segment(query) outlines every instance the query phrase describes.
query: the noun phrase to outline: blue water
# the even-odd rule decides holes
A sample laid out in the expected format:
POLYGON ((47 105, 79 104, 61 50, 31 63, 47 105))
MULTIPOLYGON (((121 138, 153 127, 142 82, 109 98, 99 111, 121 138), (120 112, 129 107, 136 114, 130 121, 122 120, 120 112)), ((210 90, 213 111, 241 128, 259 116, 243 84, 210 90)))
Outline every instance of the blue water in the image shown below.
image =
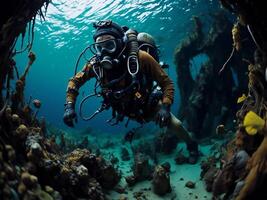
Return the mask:
MULTIPOLYGON (((65 95, 68 80, 74 73, 74 68, 77 58, 82 50, 88 45, 93 42, 92 37, 93 31, 92 22, 104 19, 110 19, 122 25, 126 25, 140 31, 147 32, 154 36, 158 45, 160 45, 161 55, 161 60, 166 62, 171 66, 168 72, 175 84, 177 79, 173 59, 173 53, 175 48, 188 33, 192 30, 193 24, 190 19, 194 15, 207 16, 219 8, 217 0, 143 0, 69 0, 65 1, 61 0, 54 0, 48 7, 45 22, 37 18, 35 29, 35 38, 32 50, 36 53, 37 57, 36 61, 32 67, 26 81, 26 100, 30 95, 34 98, 39 98, 42 102, 42 108, 38 116, 44 116, 48 122, 63 128, 67 128, 63 123, 62 118, 64 109, 65 95)), ((94 119, 88 122, 83 122, 80 118, 76 129, 89 126, 94 127, 102 131, 117 132, 125 131, 124 123, 119 126, 112 127, 104 123, 111 116, 109 111, 98 116, 94 119)), ((27 62, 27 54, 25 53, 16 56, 16 60, 20 73, 22 73, 27 62)), ((81 88, 79 100, 80 102, 81 96, 90 93, 89 89, 95 83, 92 81, 81 88)), ((95 100, 91 100, 86 107, 88 112, 93 112, 99 105, 99 101, 95 100)), ((172 110, 176 115, 179 103, 179 93, 176 85, 175 100, 172 110)), ((196 63, 201 63, 202 56, 193 60, 196 63)), ((20 49, 20 40, 17 44, 17 49, 20 49)), ((85 61, 86 60, 82 60, 82 65, 85 61)), ((133 123, 132 127, 137 125, 133 123)))

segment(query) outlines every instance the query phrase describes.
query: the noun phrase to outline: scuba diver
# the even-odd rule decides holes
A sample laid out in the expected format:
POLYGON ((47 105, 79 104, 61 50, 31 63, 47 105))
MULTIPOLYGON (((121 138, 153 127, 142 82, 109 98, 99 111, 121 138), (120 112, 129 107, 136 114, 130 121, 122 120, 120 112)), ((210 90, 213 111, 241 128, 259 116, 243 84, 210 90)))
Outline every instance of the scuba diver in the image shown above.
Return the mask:
POLYGON ((95 32, 93 36, 94 42, 89 47, 94 55, 86 64, 80 72, 70 79, 67 88, 65 111, 63 119, 66 125, 73 127, 75 120, 77 123, 77 116, 75 110, 75 105, 76 99, 79 93, 79 88, 86 82, 92 78, 96 78, 95 93, 103 98, 102 105, 96 112, 96 114, 104 110, 112 108, 112 117, 108 122, 114 121, 113 125, 123 121, 124 117, 128 117, 127 124, 129 119, 134 120, 142 124, 153 120, 161 128, 165 127, 173 133, 180 139, 186 142, 187 148, 189 152, 189 163, 196 164, 199 155, 197 143, 190 134, 183 126, 181 122, 170 112, 174 96, 174 84, 163 69, 167 65, 160 66, 157 48, 152 36, 146 33, 139 33, 127 27, 122 27, 110 20, 105 20, 94 23, 95 32), (96 92, 96 88, 100 88, 100 92, 96 92))

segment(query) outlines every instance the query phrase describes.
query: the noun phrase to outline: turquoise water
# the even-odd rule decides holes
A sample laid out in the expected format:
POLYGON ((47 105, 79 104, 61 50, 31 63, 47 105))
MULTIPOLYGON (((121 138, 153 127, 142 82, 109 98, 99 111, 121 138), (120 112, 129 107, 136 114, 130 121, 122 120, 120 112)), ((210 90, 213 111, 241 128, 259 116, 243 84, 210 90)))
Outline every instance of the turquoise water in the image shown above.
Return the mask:
MULTIPOLYGON (((154 36, 158 45, 160 45, 161 55, 161 60, 166 62, 170 65, 169 74, 172 79, 175 83, 177 78, 173 61, 173 53, 176 46, 189 33, 192 28, 192 21, 190 20, 193 15, 199 15, 205 18, 211 13, 219 8, 218 2, 210 0, 136 0, 100 0, 96 1, 90 0, 55 0, 49 5, 46 15, 46 20, 42 21, 37 17, 35 29, 35 37, 33 49, 37 56, 36 61, 32 67, 26 81, 26 100, 30 95, 34 98, 39 98, 42 102, 42 108, 39 116, 43 116, 54 125, 66 128, 62 121, 65 99, 65 95, 68 79, 73 76, 75 63, 81 51, 88 45, 93 42, 92 37, 93 30, 92 23, 98 20, 106 19, 110 19, 122 25, 126 25, 140 31, 148 32, 154 36)), ((124 122, 120 126, 112 127, 103 122, 110 117, 110 112, 101 113, 101 114, 89 122, 84 122, 80 119, 75 129, 89 126, 96 127, 103 131, 116 132, 125 131, 124 122)), ((27 61, 26 53, 15 56, 20 73, 22 73, 27 61)), ((99 105, 99 100, 92 100, 87 104, 85 113, 94 112, 99 105)), ((94 82, 92 81, 81 88, 79 102, 83 94, 87 95, 94 82)), ((171 111, 177 113, 179 102, 179 95, 177 86, 176 85, 175 101, 171 111)), ((201 63, 203 58, 200 57, 194 60, 194 64, 201 63)), ((20 40, 17 44, 17 49, 21 47, 20 40)), ((137 126, 133 122, 130 126, 137 126)), ((86 62, 83 59, 81 63, 86 62)))

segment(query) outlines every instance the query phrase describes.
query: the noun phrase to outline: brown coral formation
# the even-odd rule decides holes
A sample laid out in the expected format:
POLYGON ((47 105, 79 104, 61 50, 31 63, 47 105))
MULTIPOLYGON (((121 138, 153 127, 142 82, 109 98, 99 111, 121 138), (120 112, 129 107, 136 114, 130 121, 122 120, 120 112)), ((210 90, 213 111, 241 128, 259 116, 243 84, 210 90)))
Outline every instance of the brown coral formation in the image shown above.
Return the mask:
POLYGON ((135 155, 133 169, 133 175, 126 177, 126 182, 127 182, 129 186, 133 186, 136 183, 140 181, 147 180, 145 179, 150 180, 152 177, 152 172, 153 174, 152 167, 149 162, 149 160, 147 156, 141 153, 139 153, 135 155))
POLYGON ((157 166, 156 166, 153 174, 152 185, 153 191, 154 193, 159 195, 163 195, 167 193, 171 192, 170 178, 169 173, 163 166, 159 165, 157 166))

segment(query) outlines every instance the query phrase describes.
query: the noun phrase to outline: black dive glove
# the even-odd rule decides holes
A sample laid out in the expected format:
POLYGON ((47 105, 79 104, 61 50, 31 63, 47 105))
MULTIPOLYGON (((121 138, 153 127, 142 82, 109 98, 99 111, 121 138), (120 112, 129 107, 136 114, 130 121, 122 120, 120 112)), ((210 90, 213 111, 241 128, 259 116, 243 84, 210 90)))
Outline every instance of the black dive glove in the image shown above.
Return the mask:
POLYGON ((70 102, 69 102, 65 104, 65 110, 63 118, 64 123, 70 127, 74 127, 74 123, 73 121, 74 119, 76 123, 77 121, 77 116, 75 112, 74 103, 70 102))
POLYGON ((156 124, 159 124, 160 128, 164 127, 169 125, 171 118, 170 109, 170 105, 168 104, 162 104, 160 109, 157 113, 156 116, 156 121, 155 119, 156 124))

